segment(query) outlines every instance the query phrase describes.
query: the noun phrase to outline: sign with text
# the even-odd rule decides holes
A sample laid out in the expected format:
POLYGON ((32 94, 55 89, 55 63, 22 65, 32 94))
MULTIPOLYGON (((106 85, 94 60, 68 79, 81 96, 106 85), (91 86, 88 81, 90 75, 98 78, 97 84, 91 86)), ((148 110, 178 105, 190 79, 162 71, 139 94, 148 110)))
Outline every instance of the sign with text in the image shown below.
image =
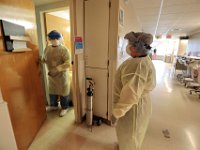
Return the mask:
POLYGON ((75 54, 78 54, 83 53, 83 42, 82 37, 78 36, 77 36, 75 38, 75 54))

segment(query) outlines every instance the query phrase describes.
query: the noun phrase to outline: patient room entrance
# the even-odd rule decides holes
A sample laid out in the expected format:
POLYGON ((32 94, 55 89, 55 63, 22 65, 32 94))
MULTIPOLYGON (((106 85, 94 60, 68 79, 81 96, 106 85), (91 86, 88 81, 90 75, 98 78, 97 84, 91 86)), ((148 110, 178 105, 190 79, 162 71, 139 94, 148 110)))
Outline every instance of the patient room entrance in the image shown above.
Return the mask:
MULTIPOLYGON (((71 29, 72 21, 70 16, 74 17, 69 13, 74 11, 70 9, 70 4, 72 3, 65 3, 67 4, 62 6, 64 7, 59 6, 61 7, 50 8, 48 4, 44 7, 36 7, 37 24, 39 24, 38 29, 38 35, 40 46, 39 44, 40 50, 40 57, 43 57, 46 46, 50 44, 47 36, 50 31, 55 30, 62 34, 61 42, 68 50, 71 56, 71 62, 74 61, 73 58, 73 42, 71 42, 71 40, 73 36, 71 33, 71 29)), ((76 91, 72 89, 74 83, 74 79, 73 74, 74 74, 74 70, 76 70, 76 65, 71 65, 68 69, 68 71, 67 82, 70 83, 69 102, 69 106, 70 106, 67 113, 69 113, 73 116, 71 116, 76 123, 78 119, 79 120, 77 113, 78 111, 76 103, 74 104, 74 98, 76 94, 76 92, 72 92, 72 91, 76 91)), ((46 101, 46 106, 50 106, 49 86, 48 79, 48 71, 47 67, 44 63, 41 67, 42 69, 43 78, 45 91, 46 98, 45 103, 46 101)), ((61 111, 61 108, 60 103, 59 105, 59 109, 55 111, 47 113, 47 116, 52 115, 59 118, 59 115, 61 111)), ((57 100, 58 104, 60 100, 60 95, 57 100)))
MULTIPOLYGON (((46 12, 44 14, 45 35, 48 35, 52 30, 55 30, 61 33, 62 37, 61 41, 62 45, 63 45, 68 48, 70 55, 71 53, 71 47, 70 30, 70 21, 69 12, 69 8, 65 8, 63 9, 54 11, 46 12)), ((70 85, 70 89, 69 100, 70 107, 69 111, 72 110, 73 105, 72 90, 72 68, 70 65, 69 72, 68 70, 69 74, 67 81, 70 85)), ((46 75, 47 82, 47 86, 49 89, 48 77, 47 73, 46 75)), ((46 40, 48 45, 50 44, 47 36, 46 36, 47 40, 46 40)), ((60 104, 60 96, 58 99, 58 103, 60 104)), ((61 109, 61 105, 59 105, 60 110, 61 109)), ((48 106, 50 103, 49 102, 48 100, 48 106)), ((48 93, 48 89, 46 89, 47 91, 48 93)), ((45 71, 48 72, 48 70, 45 71)), ((46 67, 45 68, 46 70, 46 67)))

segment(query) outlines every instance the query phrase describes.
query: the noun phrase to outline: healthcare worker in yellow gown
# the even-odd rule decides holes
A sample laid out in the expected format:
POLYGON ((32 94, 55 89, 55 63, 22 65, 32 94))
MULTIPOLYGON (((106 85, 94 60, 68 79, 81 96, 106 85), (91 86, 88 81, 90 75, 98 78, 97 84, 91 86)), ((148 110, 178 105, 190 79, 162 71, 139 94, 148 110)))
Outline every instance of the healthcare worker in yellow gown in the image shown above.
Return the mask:
POLYGON ((112 122, 116 124, 116 131, 118 139, 119 150, 139 150, 143 141, 148 125, 151 114, 151 101, 149 96, 149 92, 155 88, 156 83, 156 79, 154 66, 151 60, 148 55, 151 49, 150 44, 152 43, 153 39, 152 35, 140 32, 137 33, 131 32, 126 34, 124 38, 128 40, 128 44, 126 48, 127 52, 131 57, 121 64, 117 71, 115 78, 114 91, 114 100, 112 118, 112 122))
POLYGON ((49 85, 50 103, 50 107, 47 107, 47 111, 57 110, 58 108, 58 99, 60 96, 60 102, 62 109, 60 113, 61 117, 65 115, 69 106, 69 102, 70 84, 68 70, 70 66, 70 54, 67 48, 61 44, 62 35, 61 37, 61 35, 58 31, 54 30, 48 34, 48 38, 51 44, 47 46, 44 52, 43 60, 46 64, 48 69, 48 81, 49 85))

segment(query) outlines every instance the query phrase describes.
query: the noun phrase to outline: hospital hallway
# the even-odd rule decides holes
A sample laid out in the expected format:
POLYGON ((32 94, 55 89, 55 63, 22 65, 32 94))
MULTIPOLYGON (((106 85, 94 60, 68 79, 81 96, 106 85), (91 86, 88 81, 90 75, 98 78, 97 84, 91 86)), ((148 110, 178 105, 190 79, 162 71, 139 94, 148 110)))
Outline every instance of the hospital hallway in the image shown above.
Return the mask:
MULTIPOLYGON (((153 108, 152 115, 145 139, 141 150, 200 150, 200 100, 197 94, 189 95, 189 89, 184 88, 184 86, 177 82, 173 75, 172 65, 159 60, 154 61, 157 77, 157 86, 151 94, 153 108), (169 132, 166 139, 163 133, 167 130, 169 132)), ((73 111, 72 109, 67 115, 62 118, 57 117, 57 112, 48 115, 47 119, 30 148, 30 150, 115 150, 116 141, 117 141, 115 132, 114 128, 106 125, 96 126, 93 127, 93 132, 89 131, 85 124, 77 125, 74 124, 73 111)))
POLYGON ((143 145, 142 150, 200 150, 200 100, 197 94, 190 95, 189 90, 179 83, 174 76, 173 72, 174 73, 172 64, 165 63, 159 60, 154 62, 156 70, 157 82, 157 86, 151 94, 152 104, 152 115, 145 139, 143 145), (163 130, 168 130, 170 134, 170 138, 165 138, 163 134, 163 130))

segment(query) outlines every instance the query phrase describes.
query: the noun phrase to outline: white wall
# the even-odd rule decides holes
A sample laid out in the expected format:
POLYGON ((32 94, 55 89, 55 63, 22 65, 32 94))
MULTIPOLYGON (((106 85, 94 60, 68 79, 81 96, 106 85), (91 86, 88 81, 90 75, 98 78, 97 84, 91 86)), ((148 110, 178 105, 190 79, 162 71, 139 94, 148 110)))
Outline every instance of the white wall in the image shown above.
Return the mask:
POLYGON ((124 26, 119 25, 119 28, 118 33, 119 31, 119 36, 123 36, 127 33, 131 31, 136 32, 137 32, 141 31, 141 27, 139 22, 135 14, 134 10, 134 6, 133 1, 129 0, 127 4, 123 1, 125 0, 119 0, 119 8, 122 8, 124 11, 124 26))
POLYGON ((8 110, 7 103, 3 101, 2 96, 0 91, 0 150, 17 150, 17 147, 14 135, 13 129, 12 127, 10 118, 8 110))
POLYGON ((188 45, 188 40, 180 40, 179 45, 178 51, 177 55, 184 55, 186 51, 186 49, 188 45))
MULTIPOLYGON (((120 9, 124 10, 124 25, 121 25, 119 22, 118 29, 118 37, 119 39, 123 39, 126 33, 133 31, 134 32, 141 32, 141 27, 139 22, 135 14, 134 10, 134 6, 133 1, 131 1, 129 0, 127 4, 123 1, 125 0, 119 0, 119 11, 120 9)), ((117 58, 118 56, 117 66, 118 66, 129 57, 126 53, 125 48, 118 47, 118 51, 117 58)))

